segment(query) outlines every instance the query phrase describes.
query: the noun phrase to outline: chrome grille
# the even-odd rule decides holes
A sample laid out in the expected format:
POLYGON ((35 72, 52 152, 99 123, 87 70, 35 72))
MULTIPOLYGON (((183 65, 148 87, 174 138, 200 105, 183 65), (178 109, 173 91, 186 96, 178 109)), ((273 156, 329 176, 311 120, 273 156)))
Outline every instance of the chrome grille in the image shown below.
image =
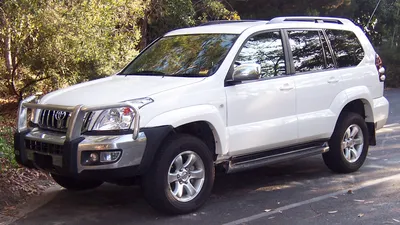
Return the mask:
MULTIPOLYGON (((68 128, 69 121, 71 117, 71 113, 70 112, 51 110, 42 110, 39 115, 38 122, 39 127, 50 130, 66 132, 68 128)), ((84 118, 84 122, 82 128, 83 132, 87 130, 90 124, 90 121, 92 116, 92 112, 89 112, 85 114, 84 118)))

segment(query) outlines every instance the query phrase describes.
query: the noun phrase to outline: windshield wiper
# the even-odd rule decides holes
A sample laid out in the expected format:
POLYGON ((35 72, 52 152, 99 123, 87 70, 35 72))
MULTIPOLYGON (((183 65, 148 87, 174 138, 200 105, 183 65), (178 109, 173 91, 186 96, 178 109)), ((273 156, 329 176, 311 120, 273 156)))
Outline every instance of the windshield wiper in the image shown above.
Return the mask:
POLYGON ((164 77, 165 73, 159 71, 155 71, 147 70, 145 71, 138 71, 126 73, 120 73, 119 75, 129 76, 132 75, 163 75, 164 77))
POLYGON ((206 75, 197 74, 189 73, 184 73, 170 74, 166 74, 162 72, 158 71, 155 71, 147 70, 145 71, 138 71, 127 74, 120 74, 123 75, 127 76, 132 75, 159 75, 171 77, 205 77, 206 75))
POLYGON ((174 74, 170 76, 183 77, 205 77, 206 75, 197 74, 189 73, 176 73, 178 74, 174 74))
POLYGON ((146 70, 144 71, 138 71, 131 73, 134 74, 143 74, 158 75, 165 75, 165 73, 158 71, 146 70))

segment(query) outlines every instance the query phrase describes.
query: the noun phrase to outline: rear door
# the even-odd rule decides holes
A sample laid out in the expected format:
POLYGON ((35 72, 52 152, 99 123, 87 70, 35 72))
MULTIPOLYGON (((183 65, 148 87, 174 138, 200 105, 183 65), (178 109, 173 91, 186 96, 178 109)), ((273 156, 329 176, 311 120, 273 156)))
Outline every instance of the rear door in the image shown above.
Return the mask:
POLYGON ((329 138, 337 117, 330 109, 333 99, 343 90, 341 74, 336 71, 334 60, 329 46, 322 30, 314 29, 297 29, 293 30, 287 30, 287 34, 293 60, 292 65, 292 69, 296 90, 296 108, 298 120, 298 135, 300 143, 329 138))
POLYGON ((254 34, 245 42, 236 59, 235 64, 256 63, 261 65, 261 76, 257 79, 244 82, 231 86, 225 88, 227 99, 227 118, 229 137, 229 144, 230 154, 234 156, 254 153, 280 147, 294 145, 297 141, 297 118, 295 108, 295 89, 293 77, 287 75, 287 68, 285 50, 280 31, 265 31, 265 32, 254 34))

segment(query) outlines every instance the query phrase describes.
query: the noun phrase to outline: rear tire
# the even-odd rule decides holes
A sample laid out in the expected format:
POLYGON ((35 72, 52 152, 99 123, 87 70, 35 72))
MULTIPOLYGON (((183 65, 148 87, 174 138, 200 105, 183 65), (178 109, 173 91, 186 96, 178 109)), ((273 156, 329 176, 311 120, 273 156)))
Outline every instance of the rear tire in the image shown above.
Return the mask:
POLYGON ((56 183, 65 188, 68 190, 75 191, 80 191, 92 189, 96 188, 102 185, 104 181, 92 180, 80 179, 69 177, 59 175, 55 174, 51 174, 52 177, 56 183))
POLYGON ((358 114, 351 112, 343 112, 339 118, 333 134, 329 142, 329 151, 323 154, 323 159, 328 168, 333 171, 339 173, 349 173, 357 171, 364 163, 368 152, 369 144, 369 135, 366 123, 363 117, 358 114))
POLYGON ((205 143, 193 136, 184 134, 174 134, 168 138, 156 156, 155 160, 148 171, 142 178, 142 188, 145 198, 152 207, 160 211, 172 214, 183 214, 191 212, 201 207, 207 200, 211 193, 214 181, 215 171, 212 154, 205 143))

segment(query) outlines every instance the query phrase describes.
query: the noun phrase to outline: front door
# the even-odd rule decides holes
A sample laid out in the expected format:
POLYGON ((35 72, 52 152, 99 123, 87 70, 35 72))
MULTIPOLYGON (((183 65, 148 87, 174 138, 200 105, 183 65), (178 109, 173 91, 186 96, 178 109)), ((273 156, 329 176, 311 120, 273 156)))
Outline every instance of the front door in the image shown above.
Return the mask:
POLYGON ((283 146, 289 146, 296 143, 297 135, 297 121, 295 105, 295 87, 293 77, 286 75, 286 58, 280 31, 271 31, 254 35, 246 41, 234 64, 257 63, 261 65, 261 76, 257 79, 226 87, 227 105, 227 120, 229 139, 228 141, 230 154, 234 156, 259 152, 283 146))

